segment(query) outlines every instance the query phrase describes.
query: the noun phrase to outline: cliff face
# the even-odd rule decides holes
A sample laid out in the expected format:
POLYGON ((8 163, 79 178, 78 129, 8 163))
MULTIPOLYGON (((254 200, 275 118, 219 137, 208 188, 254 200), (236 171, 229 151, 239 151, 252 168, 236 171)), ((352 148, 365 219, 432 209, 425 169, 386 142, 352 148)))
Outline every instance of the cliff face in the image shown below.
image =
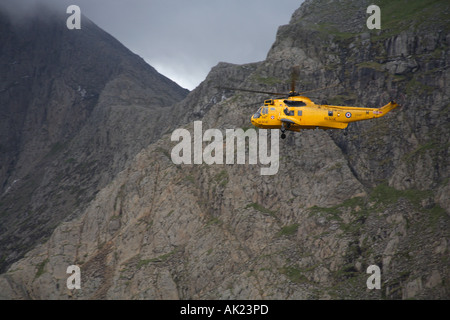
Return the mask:
POLYGON ((449 89, 448 82, 449 8, 445 1, 411 1, 400 11, 401 4, 381 1, 382 30, 367 30, 366 25, 368 1, 334 1, 307 1, 293 14, 290 24, 279 28, 277 38, 265 61, 246 65, 218 64, 198 88, 172 108, 180 117, 180 124, 192 132, 194 120, 201 120, 204 129, 250 128, 250 116, 267 96, 219 90, 216 86, 237 86, 272 91, 287 90, 291 66, 300 65, 300 91, 331 86, 310 96, 317 102, 375 107, 394 99, 404 106, 401 110, 379 119, 352 124, 346 137, 339 131, 307 131, 289 134, 287 140, 280 140, 280 168, 276 175, 260 176, 261 165, 176 165, 171 161, 172 140, 169 132, 143 150, 109 183, 95 197, 79 215, 60 224, 45 243, 32 250, 0 277, 1 296, 5 298, 212 299, 266 299, 367 298, 372 299, 449 298, 449 146, 449 89), (81 290, 68 290, 66 268, 72 264, 81 266, 81 290), (370 264, 381 268, 381 289, 369 290, 366 285, 370 264))
POLYGON ((39 16, 18 22, 0 11, 1 45, 0 116, 0 260, 1 270, 50 233, 65 217, 79 213, 99 189, 105 186, 113 176, 123 169, 128 160, 160 135, 165 128, 158 123, 159 118, 166 108, 184 98, 188 92, 160 74, 85 17, 81 30, 68 30, 65 25, 65 13, 57 14, 51 11, 39 10, 39 16))

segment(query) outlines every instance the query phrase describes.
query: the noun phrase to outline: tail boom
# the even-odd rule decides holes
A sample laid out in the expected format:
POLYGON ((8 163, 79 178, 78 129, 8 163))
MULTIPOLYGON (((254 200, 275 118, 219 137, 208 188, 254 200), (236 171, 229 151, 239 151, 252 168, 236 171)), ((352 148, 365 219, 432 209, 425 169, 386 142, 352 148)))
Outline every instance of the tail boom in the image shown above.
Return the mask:
POLYGON ((345 119, 344 122, 352 122, 377 118, 385 116, 387 113, 400 106, 394 101, 392 101, 380 108, 348 108, 349 112, 346 113, 346 118, 348 115, 348 119, 345 119))

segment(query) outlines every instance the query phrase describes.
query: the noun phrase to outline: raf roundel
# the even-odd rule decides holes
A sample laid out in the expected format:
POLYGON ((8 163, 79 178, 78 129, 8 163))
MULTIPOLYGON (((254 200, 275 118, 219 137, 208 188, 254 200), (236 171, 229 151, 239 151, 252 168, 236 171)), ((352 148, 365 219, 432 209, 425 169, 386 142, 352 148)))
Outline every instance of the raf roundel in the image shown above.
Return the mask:
POLYGON ((271 118, 273 121, 275 117, 272 115, 271 118))
POLYGON ((349 112, 348 112, 344 115, 348 118, 351 118, 352 114, 349 112))

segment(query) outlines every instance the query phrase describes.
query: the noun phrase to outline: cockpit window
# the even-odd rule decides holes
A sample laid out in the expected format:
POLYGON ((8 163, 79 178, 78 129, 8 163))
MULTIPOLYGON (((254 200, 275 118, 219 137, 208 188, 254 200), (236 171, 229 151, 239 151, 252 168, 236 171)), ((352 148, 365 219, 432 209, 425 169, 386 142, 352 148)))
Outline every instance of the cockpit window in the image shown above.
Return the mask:
POLYGON ((268 107, 264 107, 262 111, 262 114, 268 114, 268 107))
POLYGON ((262 107, 260 107, 256 113, 255 113, 253 117, 256 119, 260 117, 261 115, 262 107))

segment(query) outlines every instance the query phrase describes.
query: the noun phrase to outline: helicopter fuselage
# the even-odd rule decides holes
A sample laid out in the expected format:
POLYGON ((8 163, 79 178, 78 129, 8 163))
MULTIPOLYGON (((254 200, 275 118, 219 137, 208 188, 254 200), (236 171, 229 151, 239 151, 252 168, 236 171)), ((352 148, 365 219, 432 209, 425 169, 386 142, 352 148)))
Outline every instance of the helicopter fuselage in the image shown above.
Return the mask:
POLYGON ((292 96, 285 99, 272 99, 264 101, 264 106, 261 106, 257 112, 252 116, 251 121, 254 126, 265 129, 279 129, 283 132, 286 130, 295 131, 299 131, 303 129, 345 129, 350 122, 361 121, 381 117, 399 105, 392 101, 383 107, 379 108, 368 108, 345 106, 323 105, 317 105, 308 98, 303 96, 292 96))

